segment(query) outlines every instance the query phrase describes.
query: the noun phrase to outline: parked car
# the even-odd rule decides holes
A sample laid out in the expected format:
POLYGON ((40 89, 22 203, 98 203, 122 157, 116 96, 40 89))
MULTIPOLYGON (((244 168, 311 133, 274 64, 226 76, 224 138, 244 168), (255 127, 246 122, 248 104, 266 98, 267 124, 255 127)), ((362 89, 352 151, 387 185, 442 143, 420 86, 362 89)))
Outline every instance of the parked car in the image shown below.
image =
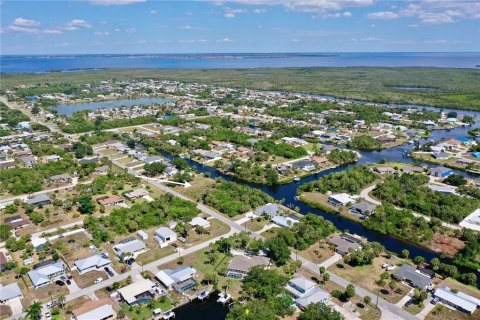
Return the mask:
POLYGON ((104 270, 109 276, 109 277, 113 277, 114 275, 114 273, 107 267, 105 267, 104 270))
POLYGON ((386 270, 389 271, 391 271, 397 268, 395 267, 397 266, 391 265, 389 266, 388 266, 386 270))
POLYGON ((431 301, 431 304, 435 305, 440 299, 438 297, 434 297, 431 301))
POLYGON ((413 299, 408 300, 405 304, 405 307, 408 307, 413 304, 413 299))
POLYGON ((68 279, 65 281, 67 285, 71 285, 71 283, 70 279, 68 279))
POLYGON ((389 265, 390 267, 389 263, 386 262, 382 264, 382 268, 387 268, 389 265))
POLYGON ((101 282, 104 280, 101 278, 97 278, 94 283, 96 284, 101 282))
POLYGON ((65 285, 65 282, 61 280, 58 280, 54 283, 57 285, 61 286, 65 285))

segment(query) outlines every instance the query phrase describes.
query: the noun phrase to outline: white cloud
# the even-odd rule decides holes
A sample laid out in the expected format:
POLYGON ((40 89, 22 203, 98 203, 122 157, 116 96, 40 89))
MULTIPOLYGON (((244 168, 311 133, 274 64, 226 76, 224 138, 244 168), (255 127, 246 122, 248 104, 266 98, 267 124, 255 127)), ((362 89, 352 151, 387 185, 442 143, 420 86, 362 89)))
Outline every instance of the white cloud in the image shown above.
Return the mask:
POLYGON ((372 19, 376 19, 387 20, 396 19, 400 17, 398 14, 390 11, 384 11, 382 12, 373 12, 368 14, 367 17, 372 19))
POLYGON ((192 26, 190 25, 183 25, 185 26, 180 26, 179 29, 187 30, 191 30, 192 28, 192 26))
POLYGON ((370 42, 379 41, 380 39, 381 38, 373 37, 366 37, 368 38, 364 38, 360 39, 361 41, 370 42))
POLYGON ((345 17, 351 17, 352 15, 352 13, 348 11, 346 11, 342 13, 342 16, 345 17))
POLYGON ((416 18, 421 24, 437 24, 452 23, 461 20, 471 20, 480 19, 480 2, 476 1, 451 1, 419 0, 397 9, 396 11, 374 12, 367 15, 369 18, 376 19, 393 19, 403 17, 416 18))
POLYGON ((102 31, 104 32, 100 31, 96 31, 95 30, 94 35, 99 36, 108 36, 110 33, 107 31, 102 31))
POLYGON ((152 10, 148 13, 152 14, 156 14, 158 12, 156 10, 152 10))
POLYGON ((448 41, 443 39, 438 39, 434 40, 428 40, 424 42, 427 44, 443 44, 448 43, 448 41))
POLYGON ((261 14, 266 12, 266 10, 264 9, 254 9, 253 12, 257 14, 261 14))
POLYGON ((124 32, 131 34, 136 32, 138 30, 135 28, 128 28, 124 30, 126 31, 124 32))
POLYGON ((55 44, 54 47, 66 47, 71 46, 74 44, 70 42, 62 42, 64 43, 55 44))
POLYGON ((14 20, 12 24, 13 25, 24 27, 36 27, 40 25, 41 24, 39 21, 27 19, 19 17, 14 20))
POLYGON ((235 14, 231 13, 225 13, 224 16, 226 18, 235 18, 235 14))
POLYGON ((64 29, 69 31, 73 31, 81 29, 90 28, 92 27, 87 21, 79 19, 74 19, 69 22, 65 24, 64 29))
POLYGON ((126 5, 145 2, 145 0, 90 0, 90 4, 92 5, 111 6, 126 5))
POLYGON ((230 43, 235 41, 227 37, 224 38, 220 40, 217 41, 219 42, 230 43))
POLYGON ((293 42, 299 42, 301 41, 297 38, 294 38, 289 41, 293 42))
POLYGON ((42 33, 49 34, 61 34, 62 32, 61 30, 57 29, 46 29, 42 31, 44 32, 42 33))

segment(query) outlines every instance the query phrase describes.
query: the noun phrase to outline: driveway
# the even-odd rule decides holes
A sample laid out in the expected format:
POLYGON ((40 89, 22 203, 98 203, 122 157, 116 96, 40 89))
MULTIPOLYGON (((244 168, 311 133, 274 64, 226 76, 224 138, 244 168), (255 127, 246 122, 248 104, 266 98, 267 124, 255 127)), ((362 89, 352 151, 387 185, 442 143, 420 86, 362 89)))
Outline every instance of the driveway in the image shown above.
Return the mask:
POLYGON ((5 304, 11 307, 12 315, 18 315, 22 313, 23 307, 21 303, 21 299, 19 297, 10 300, 5 304))

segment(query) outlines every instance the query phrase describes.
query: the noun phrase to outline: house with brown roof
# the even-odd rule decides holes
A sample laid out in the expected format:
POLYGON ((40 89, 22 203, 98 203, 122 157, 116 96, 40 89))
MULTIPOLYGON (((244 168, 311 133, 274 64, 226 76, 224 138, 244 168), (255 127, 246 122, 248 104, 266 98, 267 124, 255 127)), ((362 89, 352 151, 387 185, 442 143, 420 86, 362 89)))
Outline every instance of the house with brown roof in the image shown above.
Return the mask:
POLYGON ((311 160, 319 165, 327 163, 329 160, 325 157, 317 156, 313 156, 311 159, 311 160))
POLYGON ((106 196, 98 198, 97 201, 100 205, 108 206, 112 206, 117 205, 124 203, 124 199, 119 196, 115 195, 109 195, 111 196, 106 196))
POLYGON ((23 218, 20 216, 13 216, 15 217, 10 217, 5 219, 4 222, 4 224, 8 225, 16 229, 29 225, 30 225, 31 221, 27 218, 23 218))

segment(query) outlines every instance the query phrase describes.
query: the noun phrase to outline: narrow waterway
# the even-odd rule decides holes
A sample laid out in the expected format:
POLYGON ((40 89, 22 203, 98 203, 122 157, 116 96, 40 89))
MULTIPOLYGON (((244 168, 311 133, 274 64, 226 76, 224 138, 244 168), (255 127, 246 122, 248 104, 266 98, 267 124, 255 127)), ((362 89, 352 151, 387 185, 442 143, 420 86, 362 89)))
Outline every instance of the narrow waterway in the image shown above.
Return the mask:
MULTIPOLYGON (((285 204, 292 204, 300 208, 300 213, 304 214, 311 213, 319 215, 330 221, 340 230, 347 230, 367 238, 370 241, 376 241, 382 243, 388 251, 399 253, 404 249, 409 250, 411 257, 422 256, 429 260, 435 257, 439 256, 439 254, 428 249, 390 235, 385 235, 373 230, 366 229, 359 223, 345 218, 339 215, 330 214, 322 210, 312 208, 312 207, 295 199, 297 188, 303 184, 317 179, 332 172, 339 172, 357 164, 366 164, 375 163, 383 159, 387 161, 398 161, 412 163, 415 161, 406 155, 415 147, 409 143, 396 147, 384 150, 371 152, 360 152, 362 158, 357 163, 326 170, 303 179, 299 182, 276 186, 262 186, 241 182, 239 182, 261 190, 265 192, 277 200, 283 200, 285 204)), ((450 110, 460 113, 471 115, 476 117, 477 121, 473 126, 467 127, 458 127, 453 129, 441 130, 433 130, 432 135, 428 138, 419 140, 421 144, 426 142, 431 139, 437 141, 442 139, 469 136, 467 131, 480 126, 480 112, 457 110, 450 110)), ((221 177, 226 180, 232 180, 232 177, 221 173, 214 168, 202 165, 192 160, 186 159, 190 166, 202 173, 209 172, 212 178, 221 177)), ((457 170, 453 170, 457 173, 471 177, 479 177, 479 175, 457 170)), ((426 163, 416 162, 417 164, 424 166, 436 166, 426 163)), ((433 110, 438 111, 441 109, 430 107, 426 107, 433 110)), ((447 108, 442 111, 449 112, 447 108)), ((166 156, 172 158, 167 153, 166 156)))

